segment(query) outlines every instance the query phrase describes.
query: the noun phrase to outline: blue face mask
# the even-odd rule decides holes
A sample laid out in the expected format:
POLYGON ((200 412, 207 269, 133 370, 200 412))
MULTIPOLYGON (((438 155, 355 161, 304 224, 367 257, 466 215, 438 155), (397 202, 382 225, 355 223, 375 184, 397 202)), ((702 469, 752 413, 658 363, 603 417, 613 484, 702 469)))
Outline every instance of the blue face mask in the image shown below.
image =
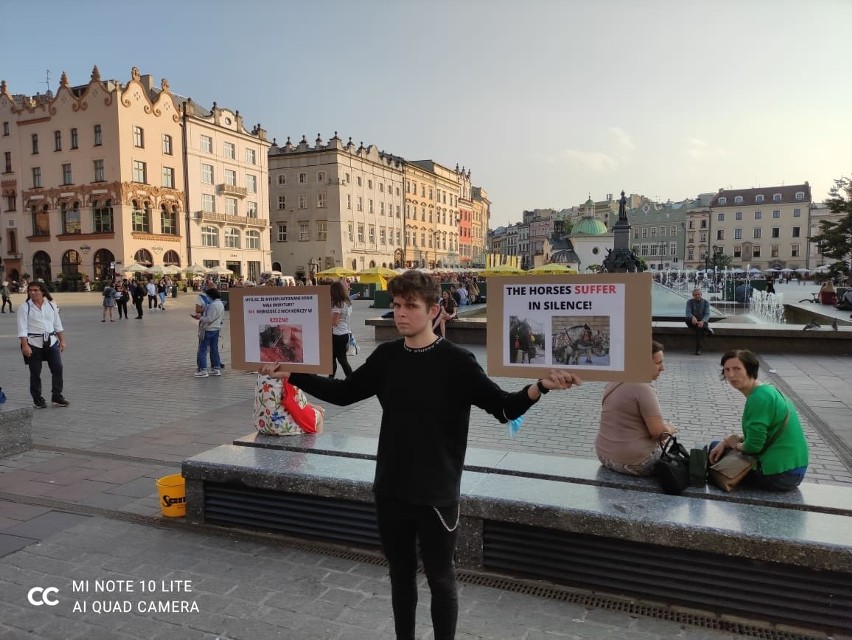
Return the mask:
POLYGON ((519 416, 519 417, 509 421, 507 424, 508 437, 513 438, 520 430, 524 420, 524 416, 519 416))

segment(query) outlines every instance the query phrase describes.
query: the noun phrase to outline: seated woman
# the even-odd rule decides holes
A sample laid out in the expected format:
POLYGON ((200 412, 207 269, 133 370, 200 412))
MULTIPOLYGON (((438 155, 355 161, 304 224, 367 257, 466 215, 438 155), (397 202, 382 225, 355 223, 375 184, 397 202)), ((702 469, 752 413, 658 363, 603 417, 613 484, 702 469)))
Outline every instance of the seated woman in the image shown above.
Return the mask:
MULTIPOLYGON (((628 383, 612 382, 607 385, 604 392, 599 431, 595 442, 597 456, 604 467, 623 474, 643 476, 652 474, 654 465, 661 453, 659 438, 664 433, 672 434, 677 431, 676 426, 662 419, 662 412, 656 392, 651 383, 628 383)), ((655 340, 652 344, 651 355, 655 368, 652 380, 656 380, 660 373, 665 370, 663 346, 655 340)))
POLYGON ((808 448, 796 410, 791 401, 771 385, 758 381, 759 362, 755 354, 747 350, 733 350, 725 353, 721 358, 722 377, 735 389, 747 397, 741 421, 743 435, 732 434, 722 440, 712 443, 708 458, 711 465, 723 457, 727 449, 736 449, 757 458, 757 464, 743 481, 743 486, 779 491, 787 491, 796 488, 802 481, 808 466, 808 448))
POLYGON ((446 339, 446 324, 456 318, 458 305, 448 290, 444 290, 441 295, 440 304, 440 311, 433 323, 433 331, 437 332, 440 331, 440 335, 446 339))

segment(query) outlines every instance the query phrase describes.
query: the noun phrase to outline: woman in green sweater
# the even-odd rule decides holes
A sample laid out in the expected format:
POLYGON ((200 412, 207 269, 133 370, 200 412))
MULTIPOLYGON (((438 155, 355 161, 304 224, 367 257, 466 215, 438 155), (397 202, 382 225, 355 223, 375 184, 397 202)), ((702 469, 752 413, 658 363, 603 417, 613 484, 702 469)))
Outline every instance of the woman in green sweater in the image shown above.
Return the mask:
POLYGON ((729 448, 736 449, 757 458, 757 463, 742 484, 757 488, 779 491, 787 491, 798 487, 802 481, 808 466, 808 447, 794 405, 774 387, 758 381, 759 362, 755 354, 747 350, 733 350, 725 353, 721 360, 723 378, 746 397, 742 420, 742 436, 734 434, 712 444, 709 456, 710 464, 716 463, 729 448))

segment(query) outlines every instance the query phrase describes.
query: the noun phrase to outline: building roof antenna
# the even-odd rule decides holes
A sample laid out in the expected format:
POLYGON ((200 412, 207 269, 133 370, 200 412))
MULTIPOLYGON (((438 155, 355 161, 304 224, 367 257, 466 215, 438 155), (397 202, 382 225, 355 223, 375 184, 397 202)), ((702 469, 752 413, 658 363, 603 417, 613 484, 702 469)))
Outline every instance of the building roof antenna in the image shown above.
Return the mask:
POLYGON ((50 94, 50 69, 46 70, 46 79, 45 83, 47 88, 46 92, 49 96, 50 94))

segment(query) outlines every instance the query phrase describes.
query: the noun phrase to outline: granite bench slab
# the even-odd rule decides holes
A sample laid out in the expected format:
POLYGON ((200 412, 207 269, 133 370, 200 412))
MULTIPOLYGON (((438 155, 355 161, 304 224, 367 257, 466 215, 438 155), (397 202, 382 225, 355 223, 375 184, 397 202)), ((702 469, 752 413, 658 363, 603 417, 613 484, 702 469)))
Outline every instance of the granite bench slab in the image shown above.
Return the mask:
POLYGON ((10 402, 0 404, 0 458, 23 452, 32 449, 32 419, 33 409, 29 406, 18 406, 10 402))
MULTIPOLYGON (((519 476, 572 483, 587 484, 660 494, 662 490, 655 478, 629 476, 614 472, 601 466, 597 459, 537 454, 468 447, 464 468, 466 472, 477 472, 519 476)), ((700 488, 688 488, 684 495, 696 498, 770 506, 842 515, 852 517, 852 488, 804 482, 796 491, 777 493, 742 488, 732 493, 726 493, 711 485, 700 488)), ((354 457, 369 460, 375 460, 378 439, 338 433, 294 436, 266 436, 255 432, 234 440, 233 445, 315 453, 331 456, 354 457)))

